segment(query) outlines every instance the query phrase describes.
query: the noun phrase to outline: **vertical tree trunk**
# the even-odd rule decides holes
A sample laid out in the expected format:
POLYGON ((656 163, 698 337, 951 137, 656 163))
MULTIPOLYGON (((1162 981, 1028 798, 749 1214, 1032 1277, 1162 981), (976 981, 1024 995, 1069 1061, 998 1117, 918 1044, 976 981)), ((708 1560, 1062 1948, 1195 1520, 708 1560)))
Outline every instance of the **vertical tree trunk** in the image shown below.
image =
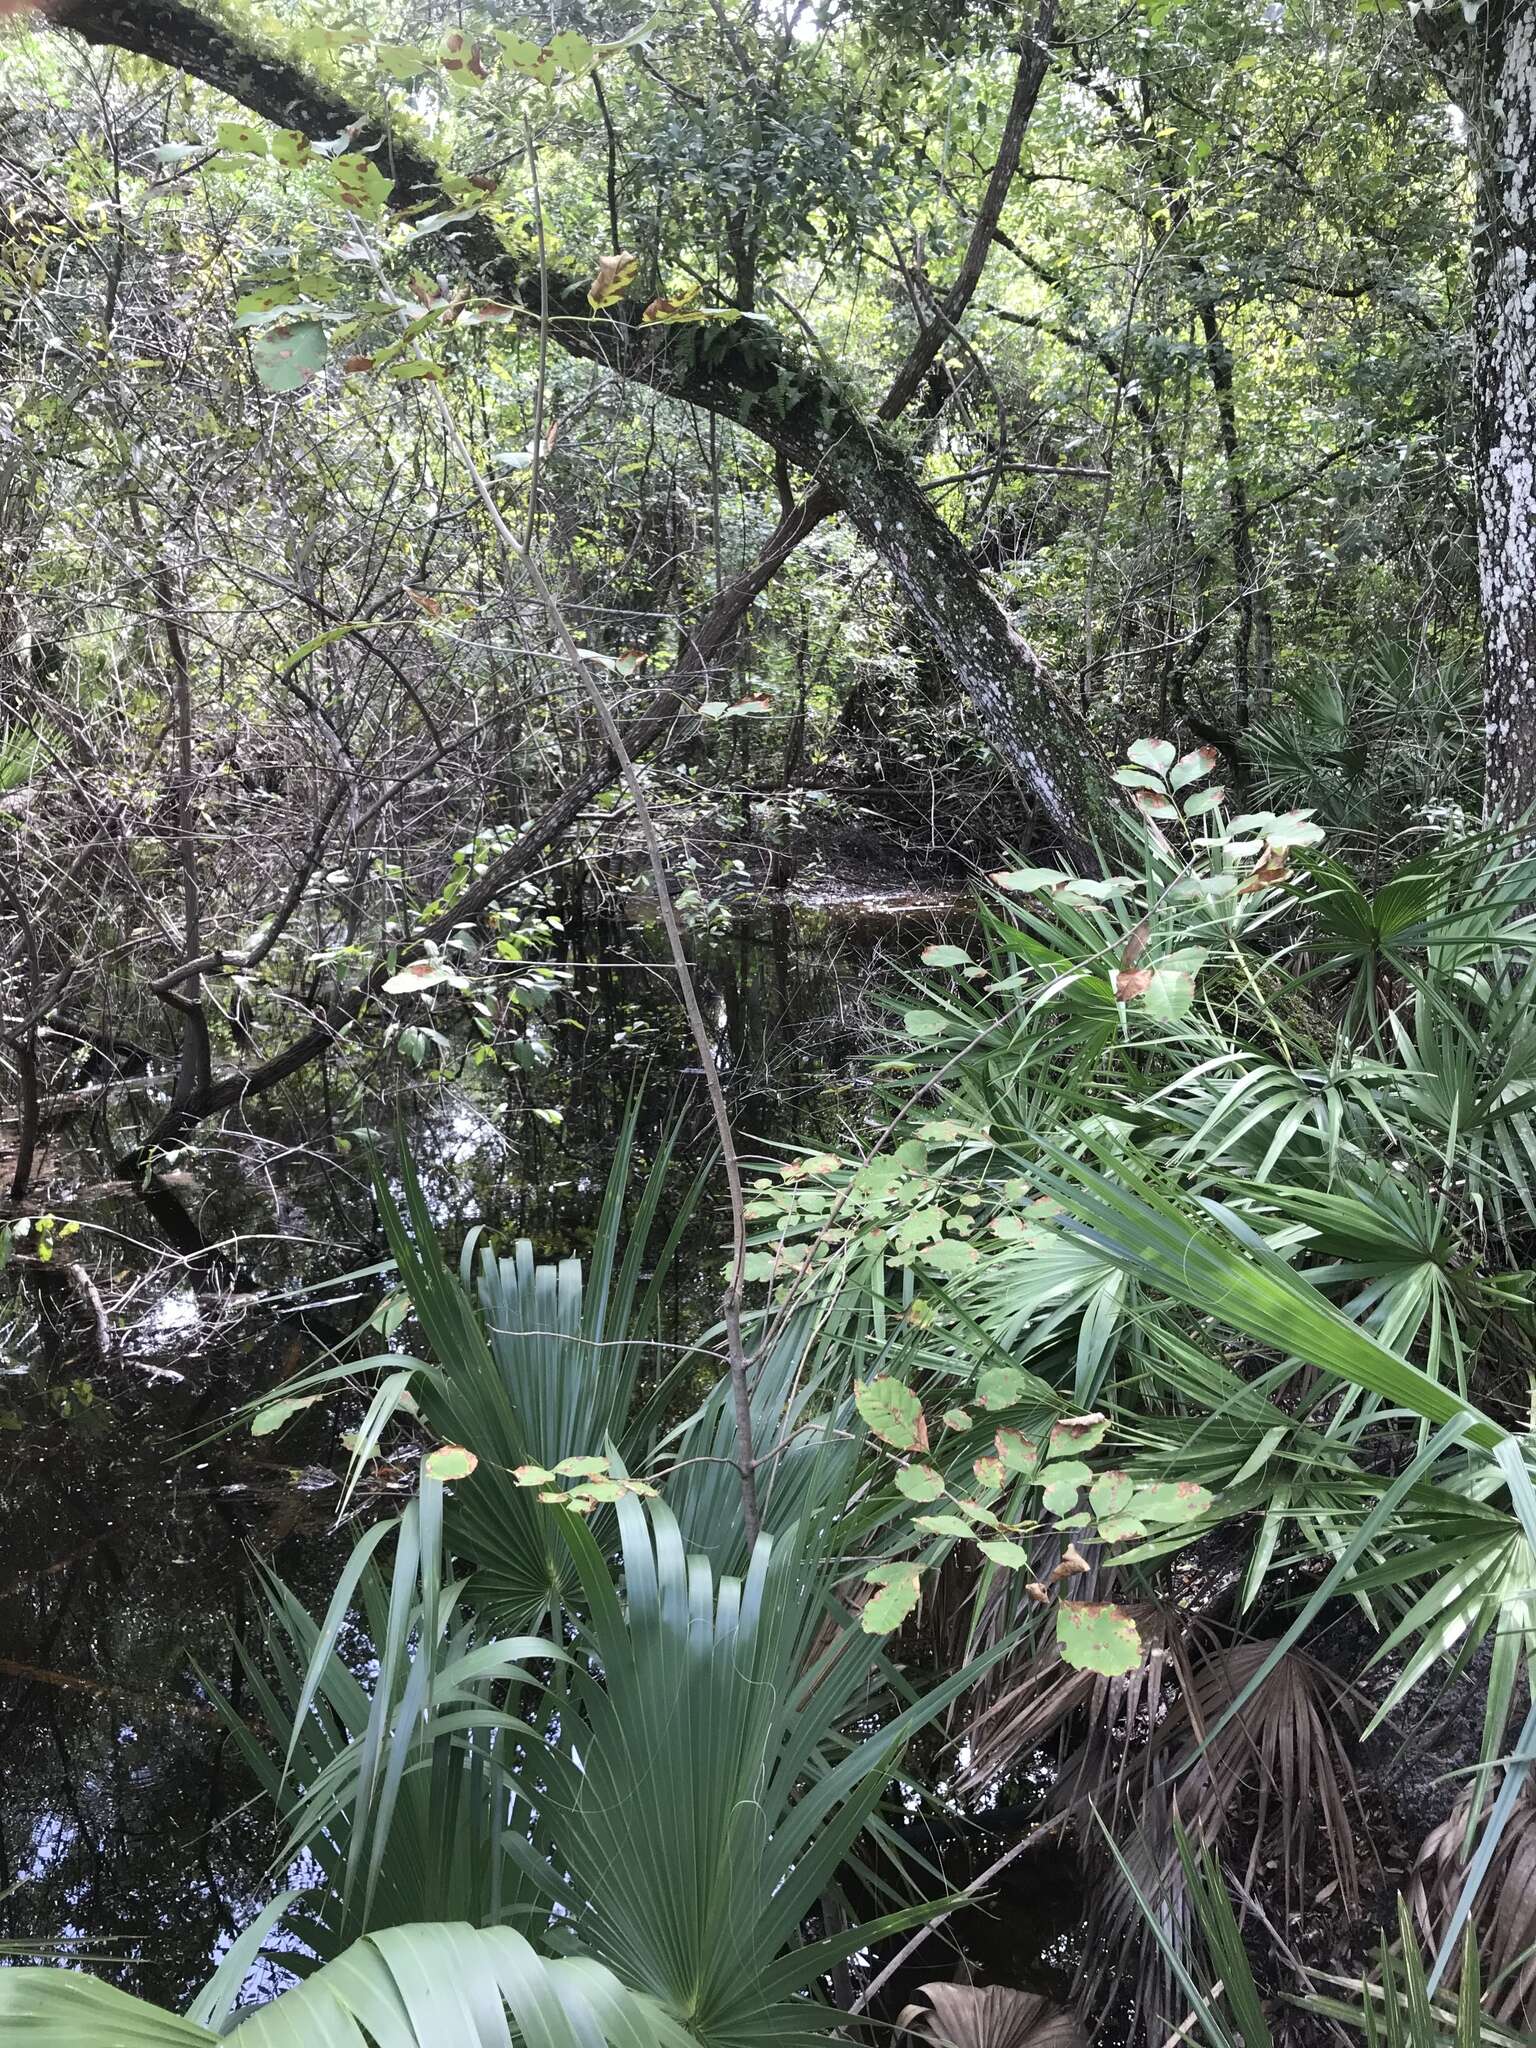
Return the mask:
POLYGON ((1536 812, 1536 17, 1529 0, 1489 0, 1466 25, 1460 9, 1419 16, 1420 31, 1436 55, 1448 89, 1465 114, 1478 198, 1473 244, 1475 344, 1474 391, 1479 572, 1484 634, 1484 694, 1487 744, 1485 809, 1489 818, 1513 826, 1536 812))
POLYGON ((1238 421, 1233 361, 1203 263, 1196 257, 1189 266, 1197 281, 1197 310, 1216 407, 1225 474, 1225 491, 1230 519, 1229 529, 1238 603, 1238 622, 1233 643, 1233 693, 1241 724, 1268 708, 1270 689, 1271 626, 1267 594, 1260 574, 1253 536, 1253 517, 1244 468, 1238 421))
POLYGON ((1504 7, 1502 20, 1490 37, 1486 108, 1478 141, 1481 234, 1476 249, 1476 411, 1479 560, 1485 639, 1485 699, 1488 730, 1487 811, 1508 824, 1525 819, 1536 805, 1536 24, 1528 1, 1504 7))

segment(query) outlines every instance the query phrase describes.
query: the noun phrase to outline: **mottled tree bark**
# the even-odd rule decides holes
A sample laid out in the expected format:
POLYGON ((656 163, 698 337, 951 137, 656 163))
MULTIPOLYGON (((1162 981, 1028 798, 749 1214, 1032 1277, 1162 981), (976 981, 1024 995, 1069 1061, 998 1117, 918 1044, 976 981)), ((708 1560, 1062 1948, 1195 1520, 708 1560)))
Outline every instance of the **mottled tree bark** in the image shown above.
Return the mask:
POLYGON ((869 440, 840 454, 838 489, 849 516, 884 565, 973 707, 991 744, 1022 787, 1029 789, 1062 844, 1092 853, 1096 834, 1112 849, 1116 818, 1104 795, 1111 787, 1109 763, 1086 721, 1062 699, 1038 655, 1014 629, 978 574, 960 537, 936 515, 905 462, 885 456, 877 444, 869 440))
POLYGON ((1475 303, 1474 388, 1479 575, 1483 619, 1487 816, 1508 826, 1524 822, 1536 811, 1536 14, 1530 0, 1485 0, 1469 23, 1459 5, 1419 14, 1418 27, 1465 118, 1478 199, 1472 254, 1475 303))

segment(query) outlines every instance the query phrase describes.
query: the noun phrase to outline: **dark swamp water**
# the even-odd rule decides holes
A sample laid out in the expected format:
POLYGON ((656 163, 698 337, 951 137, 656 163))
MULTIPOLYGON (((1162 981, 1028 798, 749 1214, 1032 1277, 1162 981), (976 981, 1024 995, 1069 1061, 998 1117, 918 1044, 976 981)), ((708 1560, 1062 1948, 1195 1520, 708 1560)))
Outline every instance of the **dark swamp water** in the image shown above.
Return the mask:
MULTIPOLYGON (((335 1413, 303 1417, 274 1443, 222 1428, 234 1410, 344 1343, 381 1301, 388 1281, 338 1279, 380 1260, 384 1248, 362 1154, 369 1132, 408 1143, 451 1252, 473 1224, 532 1238, 541 1258, 583 1253, 625 1105, 638 1096, 642 1159, 675 1114, 684 1117, 690 1171, 709 1151, 708 1125, 654 934, 605 925, 569 947, 559 992, 528 1022, 521 1059, 478 1065, 443 1016, 425 1017, 448 1041, 414 1069, 395 1046, 359 1044, 331 1069, 315 1068, 175 1164, 166 1201, 100 1179, 102 1155, 88 1111, 53 1131, 33 1207, 81 1226, 47 1269, 20 1255, 0 1278, 0 1941, 73 1940, 124 1986, 176 2007, 207 1974, 210 1960, 271 1893, 274 1828, 202 1694, 194 1665, 239 1697, 234 1643, 250 1634, 250 1561, 258 1557, 321 1608, 362 1518, 390 1511, 410 1475, 385 1469, 345 1529, 333 1521, 347 1459, 335 1413), (61 1270, 67 1257, 92 1276, 110 1325, 105 1349, 89 1298, 61 1270)), ((854 1058, 876 1020, 880 987, 893 988, 953 907, 896 895, 815 909, 759 908, 695 943, 702 993, 743 1146, 835 1142, 869 1114, 854 1058)), ((962 1915, 926 1946, 910 1982, 954 1973, 956 1939, 980 1977, 1049 1988, 1067 1962, 1075 1910, 1067 1869, 1025 1858, 1011 1868, 989 1910, 962 1915)), ((705 1205, 678 1270, 675 1311, 679 1335, 705 1326, 719 1281, 722 1217, 705 1205)), ((1009 1845, 996 1834, 934 1842, 946 1889, 963 1884, 1009 1845)))

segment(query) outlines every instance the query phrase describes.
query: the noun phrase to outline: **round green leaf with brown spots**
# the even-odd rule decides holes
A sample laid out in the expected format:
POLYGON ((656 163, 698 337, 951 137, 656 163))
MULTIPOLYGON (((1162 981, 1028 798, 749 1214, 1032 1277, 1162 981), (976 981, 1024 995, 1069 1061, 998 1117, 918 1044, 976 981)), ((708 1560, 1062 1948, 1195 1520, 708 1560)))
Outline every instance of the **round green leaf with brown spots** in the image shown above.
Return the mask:
POLYGON ((424 958, 411 963, 387 979, 382 986, 383 992, 391 995, 425 991, 455 979, 453 970, 448 964, 437 958, 424 958))
POLYGON ((998 1455, 1009 1472, 1029 1476, 1036 1472, 1040 1461, 1040 1451, 1037 1445, 1026 1438, 1017 1430, 1001 1428, 996 1431, 995 1440, 998 1455))
POLYGON ((996 1411, 1019 1405, 1030 1391, 1030 1381, 1024 1373, 1013 1367, 1001 1366, 987 1369, 977 1378, 976 1399, 979 1406, 990 1411, 996 1411))
POLYGON ((1106 1676, 1122 1675, 1135 1669, 1141 1660, 1142 1647, 1134 1619, 1116 1604, 1063 1601, 1057 1603, 1057 1639, 1064 1661, 1075 1668, 1094 1671, 1106 1676))
POLYGON ((263 156, 268 154, 267 129, 255 124, 232 122, 219 122, 215 132, 215 142, 218 149, 232 153, 263 156))
POLYGON ((419 77, 429 69, 432 60, 421 50, 411 45, 380 44, 375 47, 374 55, 379 65, 391 77, 400 82, 409 82, 419 77))
POLYGON ((1112 1516, 1124 1513, 1130 1502, 1134 1491, 1134 1483, 1128 1474, 1122 1471, 1112 1470, 1101 1473, 1094 1478, 1090 1488, 1090 1500, 1095 1512, 1101 1516, 1112 1516))
POLYGON ((921 1405, 916 1394, 901 1382, 887 1376, 869 1382, 855 1382, 855 1401, 858 1412, 873 1434, 900 1450, 926 1449, 927 1433, 921 1405))
POLYGON ((1177 790, 1203 778, 1214 770, 1218 760, 1217 750, 1210 746, 1205 746, 1184 755, 1175 763, 1168 776, 1169 787, 1177 790))
POLYGON ((1173 744, 1165 740, 1153 738, 1141 738, 1132 743, 1127 750, 1127 758, 1135 766, 1151 771, 1160 776, 1166 776, 1175 763, 1178 751, 1173 744))
POLYGON ((937 1471, 926 1465, 912 1465, 900 1469, 896 1476, 897 1489, 907 1498, 919 1502, 930 1502, 937 1499, 944 1491, 944 1481, 937 1471))
POLYGON ((479 1461, 476 1454, 461 1445, 444 1445, 430 1453, 423 1461, 423 1472, 429 1477, 444 1483, 468 1478, 476 1469, 479 1461))
POLYGON ((875 1566, 866 1572, 865 1581, 878 1589, 865 1604, 861 1616, 861 1629, 870 1634, 886 1634, 897 1628, 917 1604, 920 1592, 920 1570, 915 1563, 898 1563, 875 1566))
POLYGON ((1043 1505, 1048 1512, 1057 1515, 1067 1515, 1076 1507, 1079 1491, 1079 1483, 1074 1479, 1058 1476, 1054 1478, 1047 1476, 1041 1495, 1043 1505))
POLYGON ((553 35, 548 46, 548 51, 564 71, 577 77, 593 67, 596 60, 596 52, 593 45, 576 30, 567 29, 553 35))
POLYGON ((933 1039, 943 1035, 949 1028, 950 1020, 943 1014, 930 1009, 914 1009, 906 1012, 903 1020, 905 1029, 911 1037, 921 1040, 933 1039))
POLYGON ((394 181, 383 174, 369 156, 360 152, 350 152, 337 157, 331 167, 335 193, 342 204, 357 212, 376 211, 384 205, 393 189, 394 181))
POLYGON ((293 392, 307 384, 324 367, 327 346, 324 329, 314 320, 275 323, 254 334, 251 343, 252 358, 259 378, 268 389, 281 393, 293 392))
POLYGON ((939 1514, 940 1515, 914 1517, 914 1527, 935 1535, 957 1538, 967 1538, 975 1534, 972 1526, 957 1515, 939 1514))
POLYGON ((1049 1465, 1039 1474, 1042 1485, 1065 1484, 1078 1488, 1089 1485, 1093 1477, 1091 1470, 1082 1460, 1065 1459, 1049 1465))
POLYGON ((1136 1516, 1147 1521, 1174 1526, 1197 1519, 1207 1513, 1212 1505, 1212 1496, 1207 1489, 1193 1482, 1163 1482, 1137 1488, 1130 1508, 1136 1516))
POLYGON ((1048 1440, 1047 1457, 1053 1459, 1069 1456, 1080 1456, 1097 1447, 1106 1435, 1109 1427, 1108 1416, 1095 1412, 1061 1419, 1053 1426, 1048 1440))

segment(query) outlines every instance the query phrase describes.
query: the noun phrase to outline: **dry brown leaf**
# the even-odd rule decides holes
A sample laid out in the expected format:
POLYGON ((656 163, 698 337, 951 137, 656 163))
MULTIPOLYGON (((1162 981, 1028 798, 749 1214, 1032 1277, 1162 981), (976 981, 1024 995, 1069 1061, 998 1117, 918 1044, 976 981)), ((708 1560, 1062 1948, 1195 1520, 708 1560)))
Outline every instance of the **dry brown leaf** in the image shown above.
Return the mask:
POLYGON ((912 2004, 901 2010, 896 2026, 952 2048, 1086 2048, 1086 2038, 1075 2015, 1038 1995, 1007 1986, 984 1986, 940 1982, 921 1985, 919 1995, 927 2005, 912 2004))
POLYGON ((622 298, 637 274, 639 259, 633 252, 619 251, 604 256, 600 259, 595 277, 588 288, 588 300, 593 307, 600 309, 610 306, 622 298))

